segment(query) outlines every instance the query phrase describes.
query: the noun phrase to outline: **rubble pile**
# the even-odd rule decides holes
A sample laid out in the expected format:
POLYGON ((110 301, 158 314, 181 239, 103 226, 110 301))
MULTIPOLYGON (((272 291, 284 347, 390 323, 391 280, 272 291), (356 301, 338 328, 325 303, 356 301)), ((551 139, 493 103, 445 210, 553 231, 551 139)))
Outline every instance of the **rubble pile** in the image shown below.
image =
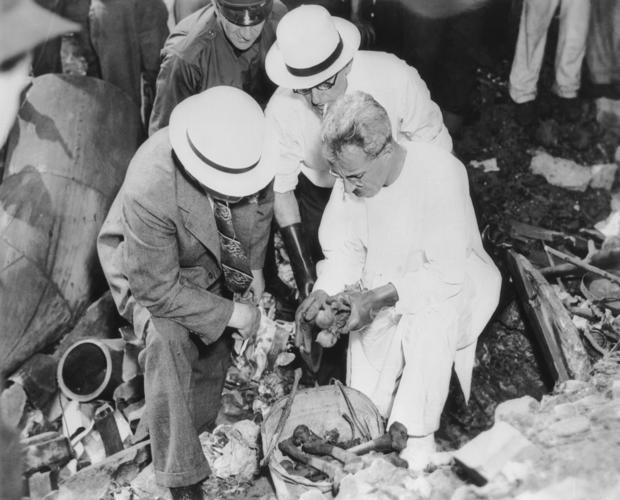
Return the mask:
POLYGON ((481 434, 454 455, 465 476, 485 484, 480 486, 466 485, 456 490, 450 500, 508 499, 527 500, 595 499, 610 500, 620 497, 620 480, 617 473, 617 465, 620 459, 620 354, 614 351, 598 361, 588 381, 567 380, 539 402, 528 396, 503 402, 495 410, 495 425, 490 431, 481 434))

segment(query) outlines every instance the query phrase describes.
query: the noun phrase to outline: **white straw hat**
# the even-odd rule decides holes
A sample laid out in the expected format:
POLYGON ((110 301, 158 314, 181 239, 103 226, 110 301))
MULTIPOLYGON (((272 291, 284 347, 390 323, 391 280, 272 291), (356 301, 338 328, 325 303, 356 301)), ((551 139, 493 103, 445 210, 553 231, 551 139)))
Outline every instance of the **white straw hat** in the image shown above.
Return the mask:
POLYGON ((283 16, 278 25, 276 33, 276 41, 269 50, 265 62, 267 74, 272 81, 282 87, 294 89, 310 88, 330 78, 344 67, 353 57, 360 45, 360 32, 354 24, 341 18, 331 16, 325 8, 317 5, 302 5, 283 16))
POLYGON ((264 115, 260 107, 252 97, 238 88, 227 86, 217 86, 185 99, 174 108, 170 118, 169 135, 172 148, 185 169, 198 181, 208 188, 218 193, 229 196, 245 196, 255 193, 267 185, 274 176, 273 168, 260 161, 264 139, 264 115))

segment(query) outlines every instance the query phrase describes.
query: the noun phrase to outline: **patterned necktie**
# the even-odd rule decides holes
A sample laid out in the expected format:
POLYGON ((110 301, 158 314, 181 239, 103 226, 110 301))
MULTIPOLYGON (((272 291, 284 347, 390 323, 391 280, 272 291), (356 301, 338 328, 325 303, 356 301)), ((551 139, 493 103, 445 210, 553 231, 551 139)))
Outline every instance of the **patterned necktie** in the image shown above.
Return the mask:
POLYGON ((227 203, 219 200, 213 199, 214 207, 214 215, 220 240, 221 256, 221 262, 223 270, 225 285, 233 293, 245 294, 253 279, 248 259, 246 254, 240 242, 236 237, 233 224, 232 213, 227 203))

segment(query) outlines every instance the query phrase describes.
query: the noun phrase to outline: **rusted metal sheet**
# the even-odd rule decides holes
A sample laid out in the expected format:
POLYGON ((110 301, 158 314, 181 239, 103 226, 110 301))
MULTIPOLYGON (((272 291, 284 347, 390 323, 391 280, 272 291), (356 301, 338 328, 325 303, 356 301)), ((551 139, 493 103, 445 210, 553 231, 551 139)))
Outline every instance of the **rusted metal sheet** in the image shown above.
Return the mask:
POLYGON ((49 74, 36 78, 28 91, 8 143, 6 168, 0 190, 0 374, 10 373, 24 360, 56 340, 71 328, 85 309, 105 287, 96 254, 96 237, 107 211, 123 180, 127 166, 139 144, 142 134, 138 108, 124 93, 109 83, 83 76, 49 74))

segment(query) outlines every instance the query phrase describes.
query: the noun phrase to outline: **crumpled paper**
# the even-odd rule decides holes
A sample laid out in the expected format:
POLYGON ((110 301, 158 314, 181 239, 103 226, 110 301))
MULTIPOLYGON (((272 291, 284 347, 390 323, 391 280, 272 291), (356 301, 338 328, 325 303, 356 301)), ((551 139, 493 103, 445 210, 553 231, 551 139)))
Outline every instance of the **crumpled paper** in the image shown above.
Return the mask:
POLYGON ((214 475, 219 478, 227 478, 233 476, 241 480, 251 480, 259 471, 259 451, 258 438, 260 429, 257 424, 249 420, 243 420, 231 425, 225 424, 217 426, 212 433, 206 432, 200 435, 200 441, 206 458, 214 475))

